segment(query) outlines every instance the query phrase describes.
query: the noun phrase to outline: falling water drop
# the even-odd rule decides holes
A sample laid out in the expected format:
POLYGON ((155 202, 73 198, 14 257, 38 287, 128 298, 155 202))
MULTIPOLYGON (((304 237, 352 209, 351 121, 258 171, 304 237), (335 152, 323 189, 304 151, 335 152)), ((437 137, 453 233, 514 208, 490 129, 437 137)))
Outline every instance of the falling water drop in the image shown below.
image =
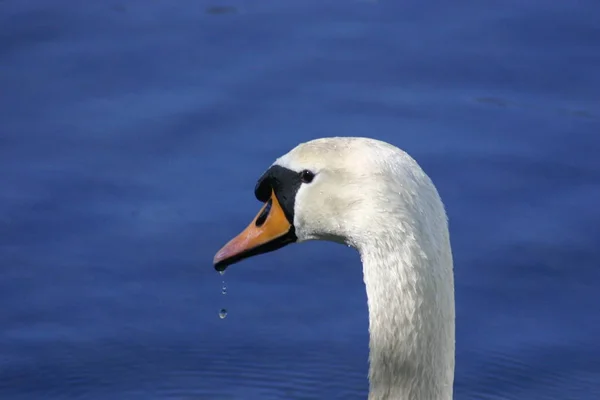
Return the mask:
MULTIPOLYGON (((227 288, 225 280, 224 279, 222 280, 221 293, 222 295, 226 295, 227 293, 227 288)), ((219 315, 220 319, 222 319, 226 318, 227 314, 227 310, 224 308, 223 308, 219 311, 219 315)), ((223 276, 225 271, 219 271, 222 277, 222 274, 223 276)))

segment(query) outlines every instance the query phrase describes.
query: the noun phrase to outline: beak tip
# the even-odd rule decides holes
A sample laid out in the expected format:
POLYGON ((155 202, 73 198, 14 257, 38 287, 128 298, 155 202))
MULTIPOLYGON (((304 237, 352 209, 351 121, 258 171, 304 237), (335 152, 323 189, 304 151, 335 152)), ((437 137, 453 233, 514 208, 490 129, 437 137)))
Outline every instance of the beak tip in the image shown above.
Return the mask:
POLYGON ((228 257, 225 256, 221 250, 220 251, 216 253, 213 259, 213 263, 215 270, 219 271, 220 272, 224 271, 227 267, 226 263, 222 262, 228 257))
POLYGON ((215 264, 214 267, 215 270, 219 272, 222 272, 226 270, 227 266, 225 265, 223 265, 215 264))

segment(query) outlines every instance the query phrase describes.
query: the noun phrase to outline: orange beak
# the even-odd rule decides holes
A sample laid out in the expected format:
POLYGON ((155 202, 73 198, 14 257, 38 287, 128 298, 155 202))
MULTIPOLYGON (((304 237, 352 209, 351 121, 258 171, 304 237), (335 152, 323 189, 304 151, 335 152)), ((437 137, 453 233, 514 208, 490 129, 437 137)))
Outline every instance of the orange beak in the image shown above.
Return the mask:
POLYGON ((231 240, 216 253, 213 262, 216 270, 223 271, 230 265, 249 257, 260 254, 276 250, 296 240, 293 227, 287 218, 273 191, 269 199, 251 223, 238 235, 231 240))

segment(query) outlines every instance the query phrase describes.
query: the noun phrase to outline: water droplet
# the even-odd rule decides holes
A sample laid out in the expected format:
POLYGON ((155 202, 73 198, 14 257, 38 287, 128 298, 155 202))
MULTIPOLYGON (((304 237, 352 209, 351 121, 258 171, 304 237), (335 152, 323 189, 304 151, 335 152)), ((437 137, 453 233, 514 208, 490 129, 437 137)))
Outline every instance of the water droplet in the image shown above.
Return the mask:
POLYGON ((221 270, 223 271, 219 271, 219 273, 222 277, 224 275, 225 271, 226 270, 221 270))
POLYGON ((223 308, 219 311, 219 315, 220 319, 222 319, 226 318, 227 314, 227 310, 223 308))
POLYGON ((223 281, 222 288, 222 292, 221 290, 222 295, 226 295, 227 293, 227 287, 225 281, 223 281))

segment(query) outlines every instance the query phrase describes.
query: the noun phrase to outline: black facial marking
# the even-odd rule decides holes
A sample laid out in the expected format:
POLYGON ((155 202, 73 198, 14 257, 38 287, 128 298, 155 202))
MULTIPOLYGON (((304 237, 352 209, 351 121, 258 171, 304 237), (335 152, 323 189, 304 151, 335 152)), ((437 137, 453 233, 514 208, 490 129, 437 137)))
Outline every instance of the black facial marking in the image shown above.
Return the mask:
POLYGON ((293 225, 294 217, 294 212, 295 198, 298 190, 302 183, 300 175, 295 171, 276 165, 274 165, 265 172, 258 181, 255 188, 255 195, 258 200, 266 203, 270 197, 272 189, 288 221, 293 225))
POLYGON ((270 212, 272 205, 272 199, 269 199, 266 205, 261 213, 257 218, 254 224, 258 227, 262 226, 265 222, 270 212))

